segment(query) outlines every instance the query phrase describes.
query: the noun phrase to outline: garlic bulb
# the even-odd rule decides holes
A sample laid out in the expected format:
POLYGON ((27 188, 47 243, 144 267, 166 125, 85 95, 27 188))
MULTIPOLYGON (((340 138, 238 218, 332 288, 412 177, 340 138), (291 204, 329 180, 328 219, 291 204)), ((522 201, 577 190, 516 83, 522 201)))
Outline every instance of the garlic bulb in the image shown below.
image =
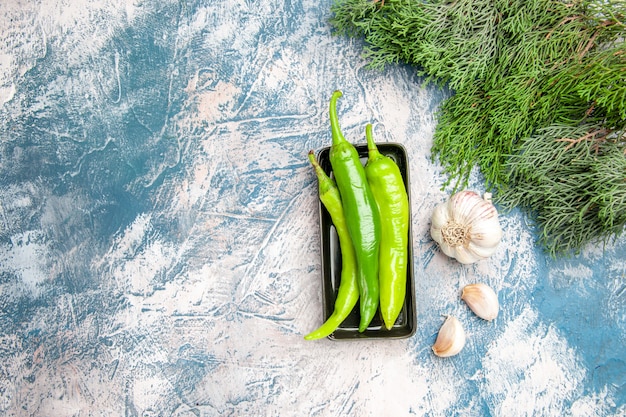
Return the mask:
POLYGON ((464 346, 466 341, 466 336, 460 321, 453 316, 448 315, 440 329, 434 345, 432 347, 433 352, 440 357, 449 357, 458 354, 464 346))
POLYGON ((462 291, 461 298, 478 317, 489 321, 494 319, 497 317, 499 309, 499 303, 498 298, 494 290, 485 284, 480 283, 466 285, 462 291))
POLYGON ((478 194, 472 191, 462 191, 453 195, 448 201, 437 206, 432 215, 430 232, 432 237, 439 245, 445 254, 464 264, 470 264, 489 257, 494 253, 502 238, 502 230, 499 223, 497 210, 491 201, 491 194, 486 193, 485 198, 481 198, 478 194))

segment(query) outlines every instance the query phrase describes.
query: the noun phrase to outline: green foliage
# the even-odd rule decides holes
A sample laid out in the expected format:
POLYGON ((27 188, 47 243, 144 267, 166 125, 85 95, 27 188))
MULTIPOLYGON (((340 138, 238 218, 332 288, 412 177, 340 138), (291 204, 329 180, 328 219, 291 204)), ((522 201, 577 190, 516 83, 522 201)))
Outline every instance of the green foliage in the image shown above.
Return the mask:
POLYGON ((621 131, 621 138, 601 125, 593 124, 584 124, 579 126, 555 125, 540 130, 526 142, 522 152, 511 156, 506 162, 509 186, 498 197, 510 207, 520 206, 532 214, 541 230, 540 241, 553 255, 565 252, 576 252, 590 241, 606 241, 621 234, 626 223, 626 142, 621 131))
MULTIPOLYGON (((412 64, 425 79, 451 88, 454 93, 440 106, 431 157, 439 160, 448 177, 444 187, 452 185, 453 191, 465 187, 473 167, 478 166, 485 178, 487 187, 495 192, 496 201, 507 207, 519 206, 532 212, 543 231, 541 242, 554 254, 578 250, 586 243, 617 235, 626 226, 626 219, 616 211, 626 212, 624 195, 611 199, 612 203, 596 211, 598 200, 607 196, 599 193, 608 177, 626 183, 626 172, 623 163, 608 164, 603 176, 598 168, 586 177, 588 190, 569 188, 563 178, 578 178, 571 169, 570 156, 586 144, 597 150, 579 155, 589 169, 598 159, 610 154, 613 162, 626 159, 623 149, 626 126, 626 47, 624 43, 626 4, 623 0, 466 0, 444 1, 390 0, 340 0, 332 6, 331 23, 339 35, 365 38, 366 45, 364 55, 373 69, 401 62, 412 64), (558 188, 548 188, 537 183, 526 169, 545 160, 553 161, 545 175, 558 188), (579 193, 565 204, 542 208, 539 203, 559 191, 579 193), (571 146, 552 135, 563 129, 569 139, 574 132, 585 138, 571 146), (575 214, 581 223, 555 220, 575 214), (560 150, 564 153, 563 158, 553 158, 560 150), (553 210, 561 209, 559 217, 553 210)), ((612 188, 617 194, 626 190, 618 186, 612 188)))

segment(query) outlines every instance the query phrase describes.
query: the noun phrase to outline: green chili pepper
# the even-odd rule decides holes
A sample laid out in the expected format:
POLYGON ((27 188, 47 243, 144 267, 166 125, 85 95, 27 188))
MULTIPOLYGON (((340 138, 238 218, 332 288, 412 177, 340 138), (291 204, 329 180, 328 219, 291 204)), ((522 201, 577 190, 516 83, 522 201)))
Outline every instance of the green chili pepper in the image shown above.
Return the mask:
POLYGON ((319 185, 319 197, 330 216, 338 237, 342 262, 341 277, 333 312, 324 323, 316 330, 303 337, 307 340, 313 340, 326 337, 336 330, 352 311, 358 300, 359 294, 357 279, 357 265, 355 251, 348 231, 340 194, 335 182, 326 174, 315 158, 313 151, 309 151, 309 159, 315 170, 319 185))
POLYGON ((332 144, 329 157, 337 185, 340 193, 347 222, 348 229, 355 250, 358 268, 359 303, 360 317, 359 332, 365 331, 370 324, 378 308, 379 300, 379 285, 378 280, 379 258, 379 244, 381 233, 381 226, 377 206, 366 178, 364 168, 357 151, 353 145, 346 140, 341 131, 339 126, 336 107, 337 99, 342 96, 342 91, 335 91, 332 95, 330 102, 330 120, 332 136, 332 144))
POLYGON ((386 328, 391 330, 404 304, 406 289, 408 250, 409 206, 408 196, 404 182, 398 166, 391 158, 380 153, 373 139, 372 130, 372 124, 367 124, 366 129, 366 135, 368 147, 368 160, 365 167, 366 175, 379 210, 382 226, 382 234, 380 242, 380 268, 379 273, 380 295, 380 310, 386 328))

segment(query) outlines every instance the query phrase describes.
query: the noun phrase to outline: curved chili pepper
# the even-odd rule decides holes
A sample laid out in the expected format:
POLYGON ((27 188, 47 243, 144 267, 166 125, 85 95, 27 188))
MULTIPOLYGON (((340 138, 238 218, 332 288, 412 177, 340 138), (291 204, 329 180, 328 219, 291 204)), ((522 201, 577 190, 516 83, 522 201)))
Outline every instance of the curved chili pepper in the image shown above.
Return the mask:
POLYGON ((310 151, 308 157, 314 168, 318 181, 319 195, 320 199, 330 216, 338 237, 342 261, 341 277, 333 312, 320 327, 304 337, 308 341, 326 337, 336 330, 352 311, 359 298, 359 293, 357 281, 357 265, 355 252, 349 234, 338 188, 335 183, 324 171, 316 160, 313 151, 310 151))
POLYGON ((380 268, 379 273, 380 295, 380 310, 386 328, 391 330, 403 306, 406 294, 406 288, 408 253, 408 231, 410 219, 410 209, 405 185, 398 166, 391 158, 380 153, 373 139, 372 130, 372 124, 367 124, 366 129, 366 135, 368 147, 368 160, 365 167, 366 176, 379 209, 382 226, 382 234, 380 244, 380 268))
POLYGON ((330 102, 330 120, 332 136, 332 144, 329 157, 335 178, 341 197, 349 231, 355 250, 358 267, 359 303, 360 317, 359 332, 365 331, 370 324, 378 308, 379 300, 379 285, 378 280, 379 258, 379 244, 381 233, 381 226, 378 210, 357 151, 354 146, 345 139, 339 127, 336 105, 337 101, 342 95, 342 91, 335 91, 332 95, 330 102))

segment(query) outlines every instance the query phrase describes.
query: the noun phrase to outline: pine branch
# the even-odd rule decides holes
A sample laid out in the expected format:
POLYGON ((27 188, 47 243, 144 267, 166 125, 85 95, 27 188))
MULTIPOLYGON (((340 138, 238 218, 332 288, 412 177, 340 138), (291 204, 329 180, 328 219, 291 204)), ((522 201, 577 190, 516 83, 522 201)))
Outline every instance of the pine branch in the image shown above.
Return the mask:
MULTIPOLYGON (((559 152, 572 152, 591 142, 582 138, 593 130, 562 143, 549 136, 552 126, 573 129, 596 127, 614 142, 623 146, 623 133, 626 128, 626 48, 624 43, 626 2, 615 0, 466 0, 444 1, 388 0, 340 0, 332 6, 333 17, 331 21, 338 34, 365 38, 365 55, 373 69, 400 62, 412 64, 425 79, 450 87, 455 93, 441 104, 431 157, 440 162, 447 176, 444 188, 454 183, 452 191, 465 187, 473 168, 479 166, 488 187, 501 194, 500 201, 509 206, 533 207, 534 200, 548 202, 552 188, 546 184, 577 185, 570 177, 587 181, 588 188, 598 193, 597 199, 584 197, 591 202, 584 213, 574 204, 564 207, 561 213, 552 213, 550 218, 539 217, 538 221, 545 225, 543 242, 555 253, 564 248, 579 248, 585 240, 620 232, 613 226, 622 224, 621 217, 611 211, 620 208, 618 196, 609 200, 613 202, 605 206, 598 204, 607 196, 598 183, 606 178, 601 176, 579 178, 581 173, 568 171, 572 167, 584 162, 587 168, 605 152, 606 144, 592 141, 600 153, 579 155, 583 162, 575 162, 564 157, 556 160, 569 165, 545 164, 552 168, 540 185, 521 177, 535 164, 552 161, 557 150, 550 147, 560 145, 559 152), (567 220, 574 212, 583 225, 567 220), (598 217, 613 219, 609 223, 595 222, 598 217), (542 146, 541 141, 549 139, 549 145, 542 146)), ((623 152, 607 151, 612 156, 610 169, 622 169, 616 155, 624 156, 623 152)), ((624 178, 623 170, 604 174, 624 178)), ((553 206, 556 211, 562 202, 556 201, 553 206)), ((583 194, 581 187, 572 190, 583 194)))
POLYGON ((579 251, 590 242, 606 242, 622 233, 626 224, 626 141, 625 131, 609 131, 601 125, 582 125, 578 127, 555 125, 543 129, 527 141, 523 152, 511 156, 505 163, 511 186, 496 199, 506 210, 519 205, 530 214, 541 231, 539 242, 553 255, 579 251))

